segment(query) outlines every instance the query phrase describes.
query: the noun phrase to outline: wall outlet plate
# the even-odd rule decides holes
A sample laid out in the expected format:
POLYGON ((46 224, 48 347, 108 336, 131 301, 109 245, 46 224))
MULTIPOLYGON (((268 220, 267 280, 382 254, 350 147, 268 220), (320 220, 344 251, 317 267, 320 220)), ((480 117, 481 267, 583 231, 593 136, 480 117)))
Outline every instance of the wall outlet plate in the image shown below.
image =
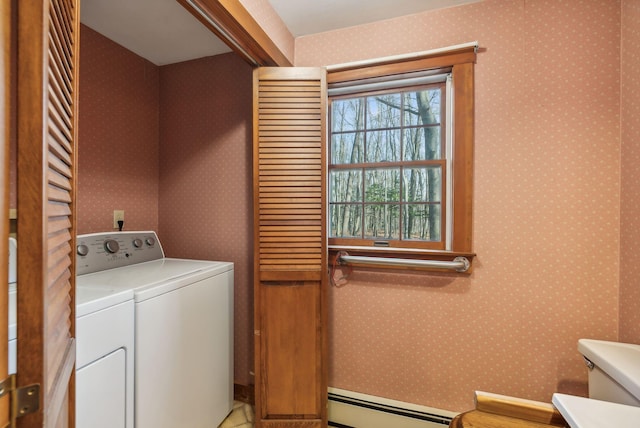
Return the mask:
POLYGON ((114 210, 113 213, 113 220, 114 218, 113 224, 113 228, 115 229, 119 229, 118 221, 124 221, 124 210, 114 210))

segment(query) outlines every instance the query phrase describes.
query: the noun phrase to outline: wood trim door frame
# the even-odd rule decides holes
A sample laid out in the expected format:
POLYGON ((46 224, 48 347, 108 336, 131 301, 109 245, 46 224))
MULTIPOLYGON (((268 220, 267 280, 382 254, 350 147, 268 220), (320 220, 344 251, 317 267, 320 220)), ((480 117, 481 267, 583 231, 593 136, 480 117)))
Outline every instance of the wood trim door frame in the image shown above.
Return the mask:
POLYGON ((208 28, 233 50, 252 66, 292 66, 291 62, 244 7, 239 0, 176 0, 188 11, 208 28))

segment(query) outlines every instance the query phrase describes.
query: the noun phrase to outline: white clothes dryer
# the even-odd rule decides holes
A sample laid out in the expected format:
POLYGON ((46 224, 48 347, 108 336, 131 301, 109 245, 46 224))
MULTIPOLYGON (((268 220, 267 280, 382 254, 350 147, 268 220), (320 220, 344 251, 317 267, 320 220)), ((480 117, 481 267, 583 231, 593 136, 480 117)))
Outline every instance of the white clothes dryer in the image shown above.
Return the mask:
POLYGON ((76 286, 76 428, 134 428, 134 333, 131 328, 134 321, 133 291, 129 290, 120 290, 93 288, 76 286))
MULTIPOLYGON (((77 428, 133 428, 134 418, 133 359, 134 333, 131 327, 134 321, 133 291, 129 290, 118 290, 107 287, 97 288, 76 287, 76 296, 76 424, 77 428)), ((11 238, 9 244, 9 365, 9 373, 16 373, 16 347, 17 343, 16 300, 17 284, 16 279, 16 241, 11 238)))
POLYGON ((155 232, 114 232, 78 236, 77 286, 84 289, 110 290, 114 292, 133 292, 135 317, 131 327, 135 337, 134 391, 135 428, 166 428, 180 426, 192 428, 208 428, 218 426, 231 410, 233 405, 233 263, 227 262, 166 258, 155 232))

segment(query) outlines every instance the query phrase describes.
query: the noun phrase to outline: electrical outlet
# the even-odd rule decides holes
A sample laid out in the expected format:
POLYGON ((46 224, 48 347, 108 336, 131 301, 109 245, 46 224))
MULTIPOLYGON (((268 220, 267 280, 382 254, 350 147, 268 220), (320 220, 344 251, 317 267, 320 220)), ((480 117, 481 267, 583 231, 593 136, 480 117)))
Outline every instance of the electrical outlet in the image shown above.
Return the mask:
POLYGON ((113 227, 115 229, 119 229, 118 221, 124 221, 124 210, 114 210, 113 213, 114 224, 113 227))

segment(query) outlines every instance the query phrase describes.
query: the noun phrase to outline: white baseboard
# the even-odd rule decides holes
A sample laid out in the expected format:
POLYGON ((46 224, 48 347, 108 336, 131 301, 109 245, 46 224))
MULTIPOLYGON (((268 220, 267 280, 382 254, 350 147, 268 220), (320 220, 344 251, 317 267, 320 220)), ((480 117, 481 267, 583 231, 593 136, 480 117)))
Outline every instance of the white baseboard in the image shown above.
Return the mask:
POLYGON ((328 412, 329 426, 343 428, 441 428, 448 427, 451 420, 458 413, 384 398, 330 387, 329 389, 328 412))

